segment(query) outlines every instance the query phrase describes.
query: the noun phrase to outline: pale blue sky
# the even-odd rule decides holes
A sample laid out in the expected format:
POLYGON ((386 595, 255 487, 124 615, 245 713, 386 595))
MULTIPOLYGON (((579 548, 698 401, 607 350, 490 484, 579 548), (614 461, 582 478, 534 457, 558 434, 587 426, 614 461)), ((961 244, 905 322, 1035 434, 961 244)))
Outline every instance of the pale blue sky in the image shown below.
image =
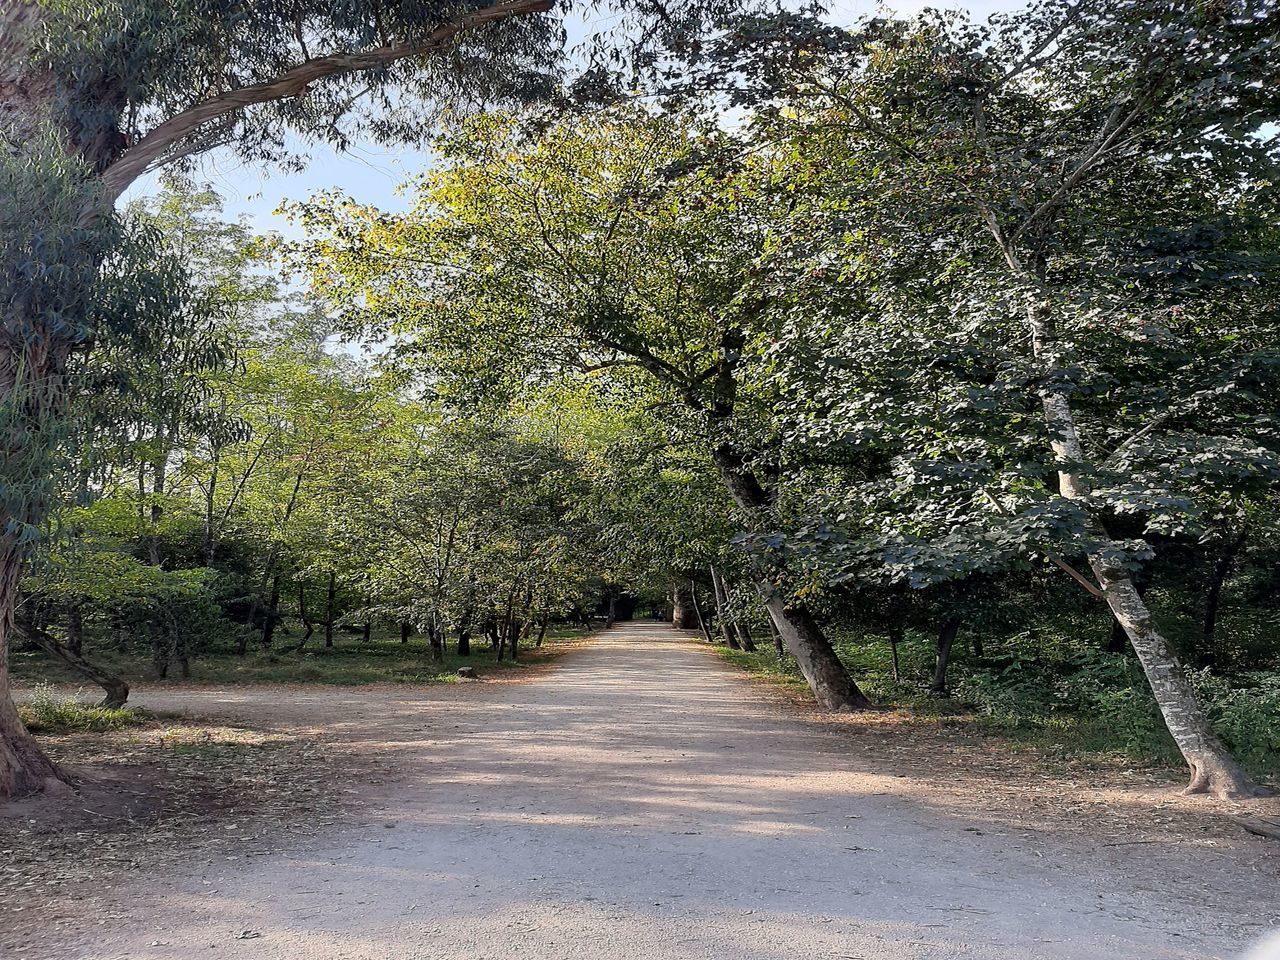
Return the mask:
MULTIPOLYGON (((375 205, 386 210, 403 209, 406 200, 397 194, 398 186, 429 163, 429 157, 422 151, 406 148, 389 149, 376 144, 356 144, 343 154, 323 145, 312 150, 307 168, 297 172, 272 171, 245 164, 223 152, 214 152, 203 158, 195 177, 209 183, 225 200, 227 217, 247 216, 257 230, 289 232, 287 220, 273 213, 283 198, 305 198, 318 191, 336 187, 359 202, 375 205)), ((926 6, 967 10, 975 19, 1024 6, 1023 0, 977 0, 967 3, 938 0, 901 0, 883 5, 875 0, 830 0, 829 9, 838 22, 849 22, 887 7, 901 13, 913 13, 926 6)), ((146 194, 156 190, 156 177, 147 177, 128 192, 127 198, 146 194)), ((571 38, 585 29, 579 25, 570 28, 571 38)))

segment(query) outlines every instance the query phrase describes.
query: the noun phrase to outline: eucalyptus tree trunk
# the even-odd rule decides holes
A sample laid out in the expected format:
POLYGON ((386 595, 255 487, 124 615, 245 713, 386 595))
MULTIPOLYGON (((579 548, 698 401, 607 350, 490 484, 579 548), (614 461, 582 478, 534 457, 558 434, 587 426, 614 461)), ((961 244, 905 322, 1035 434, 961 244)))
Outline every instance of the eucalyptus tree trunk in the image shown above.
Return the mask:
MULTIPOLYGON (((1096 516, 1090 516, 1089 531, 1094 545, 1087 559, 1115 619, 1123 628, 1137 656, 1168 729, 1191 770, 1187 793, 1210 793, 1222 799, 1264 795, 1270 792, 1255 784, 1212 731, 1209 721, 1169 642, 1155 626, 1153 618, 1130 573, 1114 561, 1123 551, 1112 541, 1096 516)), ((1067 392, 1052 380, 1039 393, 1053 452, 1061 465, 1058 471, 1060 493, 1069 500, 1086 501, 1090 493, 1089 483, 1080 466, 1088 463, 1067 392)), ((1052 307, 1043 301, 1032 302, 1028 314, 1035 357, 1051 361, 1056 337, 1052 307)))
MULTIPOLYGON (((50 460, 53 444, 51 435, 62 419, 67 396, 65 374, 73 343, 47 329, 45 316, 31 316, 20 307, 0 316, 0 476, 5 495, 0 500, 0 800, 48 788, 67 777, 42 753, 19 718, 10 690, 8 658, 21 577, 27 553, 26 530, 38 527, 45 516, 45 482, 53 470, 50 460)), ((0 62, 0 97, 3 93, 5 64, 0 62)), ((0 34, 5 27, 5 19, 0 16, 0 34)), ((0 58, 4 53, 3 39, 0 35, 0 58)), ((5 130, 0 116, 0 135, 5 130)))
POLYGON ((19 718, 9 685, 8 656, 9 646, 14 634, 14 606, 22 564, 22 557, 16 546, 0 538, 0 600, 7 601, 0 605, 0 798, 19 796, 43 789, 65 778, 55 765, 41 752, 19 718))
MULTIPOLYGON (((7 179, 0 191, 0 210, 7 235, 0 244, 6 259, 0 265, 0 281, 5 287, 0 323, 0 487, 5 488, 0 501, 0 800, 35 791, 66 778, 40 750, 21 722, 11 696, 8 663, 21 575, 28 547, 25 532, 43 522, 47 500, 46 482, 52 473, 52 432, 62 420, 67 399, 66 368, 76 342, 76 311, 85 306, 100 257, 89 240, 77 240, 64 220, 68 211, 32 208, 52 201, 62 183, 70 195, 76 189, 38 161, 57 96, 56 80, 46 68, 35 65, 39 20, 48 13, 41 5, 0 0, 0 146, 7 179), (47 254, 58 261, 35 264, 26 261, 35 256, 22 232, 30 230, 33 217, 37 218, 47 254), (27 289, 20 288, 23 276, 29 278, 27 289)), ((100 160, 69 136, 63 147, 100 167, 100 160)))

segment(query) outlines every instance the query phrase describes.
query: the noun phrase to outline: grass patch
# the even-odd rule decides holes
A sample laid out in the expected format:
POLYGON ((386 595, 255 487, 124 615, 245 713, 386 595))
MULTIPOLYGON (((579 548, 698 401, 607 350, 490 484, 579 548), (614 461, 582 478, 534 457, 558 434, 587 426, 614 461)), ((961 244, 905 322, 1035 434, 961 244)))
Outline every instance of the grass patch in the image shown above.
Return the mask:
MULTIPOLYGON (((965 726, 1025 747, 1052 759, 1099 766, 1115 764, 1167 769, 1179 769, 1183 762, 1133 658, 1092 651, 1054 660, 1003 656, 980 659, 962 650, 951 665, 951 697, 934 697, 928 691, 933 665, 932 638, 914 637, 899 645, 900 679, 894 679, 889 645, 880 639, 837 632, 832 639, 840 656, 864 690, 875 702, 905 710, 913 720, 965 726)), ((1280 681, 1269 675, 1235 677, 1232 682, 1192 675, 1215 730, 1252 775, 1270 780, 1280 776, 1280 681)), ((719 656, 750 674, 807 695, 807 685, 791 657, 780 661, 771 649, 748 653, 716 647, 719 656)))
MULTIPOLYGON (((451 645, 442 663, 433 663, 425 638, 416 635, 402 645, 397 632, 375 632, 367 643, 360 636, 336 635, 334 647, 326 648, 319 637, 301 651, 290 648, 287 635, 274 651, 262 651, 251 646, 243 657, 232 649, 214 648, 192 657, 190 681, 180 681, 170 674, 170 683, 190 682, 221 685, 288 683, 309 683, 350 686, 380 683, 429 683, 457 681, 457 668, 470 665, 483 674, 518 671, 555 655, 557 645, 583 636, 583 630, 565 627, 549 631, 542 648, 522 647, 519 662, 507 658, 500 662, 486 641, 473 639, 471 656, 459 657, 451 645)), ((83 683, 83 679, 38 651, 12 652, 13 676, 33 683, 83 683)), ((91 655, 95 662, 130 682, 156 682, 150 660, 130 651, 94 650, 91 655)))
POLYGON ((110 709, 82 704, 75 695, 60 694, 46 684, 39 684, 29 698, 17 707, 19 716, 30 731, 43 734, 57 734, 114 731, 143 723, 147 719, 136 711, 125 708, 110 709))

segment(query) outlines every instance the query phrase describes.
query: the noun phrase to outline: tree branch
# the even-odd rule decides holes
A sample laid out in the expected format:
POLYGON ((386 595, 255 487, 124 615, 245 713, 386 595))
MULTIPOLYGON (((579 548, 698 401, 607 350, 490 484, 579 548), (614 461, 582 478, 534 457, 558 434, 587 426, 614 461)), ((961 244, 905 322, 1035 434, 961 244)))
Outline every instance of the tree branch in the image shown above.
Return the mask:
POLYGON ((303 95, 310 84, 331 77, 384 67, 404 59, 429 55, 445 50, 461 32, 478 25, 551 10, 554 0, 500 0, 494 4, 460 16, 437 28, 422 40, 397 42, 360 53, 336 53, 309 59, 270 80, 220 94, 191 107, 157 125, 105 171, 102 182, 106 203, 113 204, 131 183, 175 145, 207 123, 255 105, 303 95))

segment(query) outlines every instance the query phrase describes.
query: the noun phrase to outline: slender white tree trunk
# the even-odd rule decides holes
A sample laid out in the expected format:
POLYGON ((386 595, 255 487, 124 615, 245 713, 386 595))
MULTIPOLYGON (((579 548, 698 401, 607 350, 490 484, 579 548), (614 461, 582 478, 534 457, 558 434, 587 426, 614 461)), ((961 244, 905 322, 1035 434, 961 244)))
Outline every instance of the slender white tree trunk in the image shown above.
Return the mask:
MULTIPOLYGON (((1212 731, 1205 712, 1167 640, 1157 631, 1150 612, 1127 571, 1112 562, 1121 551, 1109 538, 1095 516, 1091 518, 1090 534, 1095 546, 1088 559, 1108 605, 1131 642, 1167 726, 1191 771, 1187 793, 1207 792, 1224 799, 1264 795, 1270 792, 1253 782, 1212 731)), ((1077 468, 1087 461, 1069 398, 1061 389, 1051 386, 1041 389, 1040 396, 1053 451, 1062 466, 1058 473, 1061 495, 1073 500, 1086 500, 1090 492, 1088 481, 1077 468)), ((1035 355, 1041 359, 1052 360, 1054 330, 1050 305, 1034 301, 1028 311, 1035 355)))

